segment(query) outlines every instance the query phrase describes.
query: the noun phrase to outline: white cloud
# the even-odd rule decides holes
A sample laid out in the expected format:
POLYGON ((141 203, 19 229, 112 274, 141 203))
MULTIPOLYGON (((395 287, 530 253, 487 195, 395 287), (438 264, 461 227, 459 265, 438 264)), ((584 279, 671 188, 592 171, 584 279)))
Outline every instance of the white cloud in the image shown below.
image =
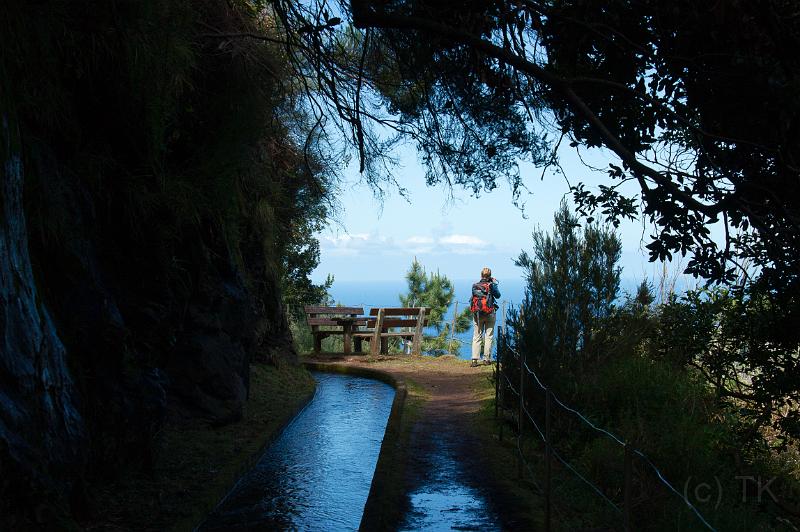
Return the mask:
POLYGON ((404 256, 410 254, 419 256, 430 255, 470 255, 491 253, 496 247, 477 236, 453 233, 442 236, 437 235, 427 236, 417 234, 399 240, 376 233, 354 233, 352 234, 320 235, 320 242, 324 255, 343 257, 384 256, 404 256))
POLYGON ((474 246, 481 246, 486 245, 486 242, 477 237, 469 235, 452 234, 441 238, 438 241, 442 244, 474 246))
POLYGON ((395 247, 394 240, 390 237, 369 233, 353 233, 355 234, 327 235, 321 235, 320 241, 323 252, 335 256, 358 256, 365 252, 374 253, 379 253, 383 250, 387 249, 391 249, 395 247))
POLYGON ((397 250, 400 252, 411 253, 415 255, 419 255, 428 254, 434 251, 435 247, 433 238, 424 236, 411 236, 403 241, 402 248, 397 250))

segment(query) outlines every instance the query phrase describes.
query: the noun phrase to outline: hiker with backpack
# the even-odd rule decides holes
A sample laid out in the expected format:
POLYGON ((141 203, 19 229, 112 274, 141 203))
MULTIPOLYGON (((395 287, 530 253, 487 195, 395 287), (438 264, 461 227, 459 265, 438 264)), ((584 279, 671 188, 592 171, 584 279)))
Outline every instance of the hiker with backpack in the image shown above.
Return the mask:
POLYGON ((498 287, 498 281, 491 276, 491 271, 488 267, 484 267, 481 272, 481 280, 473 284, 470 310, 472 311, 474 329, 473 333, 471 367, 479 366, 479 357, 481 350, 481 340, 483 340, 483 352, 482 363, 486 365, 491 364, 491 351, 496 317, 497 301, 501 296, 498 287))

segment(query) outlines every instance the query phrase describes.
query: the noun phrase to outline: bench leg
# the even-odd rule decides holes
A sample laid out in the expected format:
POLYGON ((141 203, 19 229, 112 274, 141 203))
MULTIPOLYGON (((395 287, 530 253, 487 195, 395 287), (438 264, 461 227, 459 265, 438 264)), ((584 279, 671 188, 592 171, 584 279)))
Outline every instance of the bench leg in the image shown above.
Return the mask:
POLYGON ((419 314, 417 324, 412 341, 412 354, 418 356, 421 354, 421 346, 425 320, 426 312, 427 308, 422 307, 419 314))
POLYGON ((380 350, 379 345, 380 347, 380 340, 378 339, 372 338, 370 342, 370 353, 373 357, 378 355, 380 350))
POLYGON ((370 347, 371 356, 376 356, 380 353, 382 344, 381 331, 383 330, 384 314, 384 309, 380 308, 377 315, 376 320, 375 328, 373 334, 370 347))
POLYGON ((353 339, 354 343, 354 350, 357 354, 362 352, 362 338, 358 337, 357 337, 353 339))
POLYGON ((314 352, 318 354, 321 350, 321 343, 322 339, 320 334, 314 334, 314 352))
POLYGON ((381 337, 380 344, 380 350, 381 354, 388 354, 388 337, 381 337))
POLYGON ((345 323, 343 334, 344 338, 343 339, 343 345, 344 355, 349 355, 351 352, 351 334, 349 326, 345 323))

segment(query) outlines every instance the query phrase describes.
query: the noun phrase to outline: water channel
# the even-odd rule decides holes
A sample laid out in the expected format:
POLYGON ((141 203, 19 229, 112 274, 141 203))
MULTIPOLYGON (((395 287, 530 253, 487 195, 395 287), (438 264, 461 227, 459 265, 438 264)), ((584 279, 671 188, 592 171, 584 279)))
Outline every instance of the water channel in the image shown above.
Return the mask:
POLYGON ((318 383, 314 399, 291 423, 265 453, 254 468, 238 482, 232 491, 200 527, 203 531, 236 530, 357 530, 368 494, 394 395, 393 387, 378 381, 350 376, 316 372, 314 376, 318 383))

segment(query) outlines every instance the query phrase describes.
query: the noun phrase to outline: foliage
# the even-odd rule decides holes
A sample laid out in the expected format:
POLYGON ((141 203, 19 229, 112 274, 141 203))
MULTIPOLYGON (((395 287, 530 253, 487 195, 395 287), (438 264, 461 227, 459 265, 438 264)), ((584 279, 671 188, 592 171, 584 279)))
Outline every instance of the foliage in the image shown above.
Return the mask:
MULTIPOLYGON (((387 154, 400 139, 415 140, 430 181, 465 187, 476 194, 495 188, 497 179, 508 178, 516 195, 524 185, 516 162, 521 159, 557 168, 557 150, 565 140, 575 149, 603 147, 620 159, 606 168, 607 179, 595 190, 577 181, 571 188, 578 211, 590 223, 598 216, 615 225, 640 213, 655 227, 646 246, 653 260, 688 254, 687 272, 746 291, 757 290, 771 308, 772 342, 787 352, 800 348, 793 308, 800 292, 800 197, 798 188, 800 103, 797 88, 800 77, 799 57, 790 53, 800 43, 800 18, 795 16, 793 3, 780 0, 710 4, 680 1, 606 2, 602 0, 539 0, 457 3, 410 0, 383 2, 312 0, 305 2, 276 1, 272 7, 281 24, 278 34, 292 59, 296 75, 323 128, 334 129, 358 152, 367 180, 379 189, 386 183, 387 154), (639 186, 639 197, 623 195, 621 185, 627 181, 639 186), (719 243, 709 227, 721 225, 725 240, 719 243)), ((766 389, 800 390, 798 365, 790 359, 784 370, 762 373, 766 389)), ((757 350, 746 350, 748 368, 763 367, 757 350)), ((729 367, 743 363, 729 352, 729 367)))
POLYGON ((415 0, 387 3, 314 0, 306 3, 276 2, 286 42, 309 67, 302 75, 325 81, 313 95, 321 114, 334 119, 359 151, 363 168, 372 168, 392 143, 370 135, 372 124, 416 141, 431 181, 461 185, 477 193, 494 188, 497 177, 508 177, 515 192, 523 185, 516 161, 523 158, 545 165, 556 164, 556 149, 566 137, 572 146, 606 147, 621 161, 608 167, 608 181, 595 192, 578 183, 573 190, 581 213, 591 217, 596 210, 613 223, 636 214, 636 200, 619 193, 619 183, 630 180, 639 185, 644 215, 658 227, 648 247, 654 259, 689 253, 688 271, 715 280, 735 282, 735 262, 751 261, 758 264, 771 287, 794 286, 800 273, 797 186, 799 147, 795 130, 800 107, 795 88, 800 71, 797 58, 785 51, 797 48, 800 31, 791 3, 780 0, 719 6, 689 2, 618 2, 611 5, 601 0, 556 0, 459 4, 415 0), (718 247, 707 226, 720 221, 726 228, 725 244, 718 247), (353 24, 330 23, 334 11, 353 24))
POLYGON ((330 303, 329 289, 333 286, 334 278, 330 273, 325 281, 318 285, 313 283, 310 278, 311 273, 319 265, 319 242, 314 238, 308 238, 308 233, 299 232, 303 237, 288 244, 283 256, 283 302, 288 308, 293 317, 300 319, 303 314, 302 309, 304 305, 317 304, 326 305, 330 303))
POLYGON ((709 289, 689 292, 680 297, 674 296, 661 308, 658 333, 654 338, 654 347, 656 355, 673 365, 693 367, 715 391, 720 400, 739 411, 738 421, 743 432, 754 432, 769 425, 784 437, 774 442, 784 449, 791 440, 800 438, 800 393, 794 383, 794 377, 800 365, 797 330, 784 331, 780 336, 774 333, 787 314, 795 315, 797 311, 794 302, 785 302, 790 308, 780 308, 781 301, 754 287, 746 290, 709 289))
POLYGON ((446 276, 436 273, 426 274, 425 269, 415 258, 406 276, 408 287, 408 292, 400 297, 400 304, 405 307, 413 307, 422 306, 427 308, 428 327, 435 329, 436 335, 424 334, 422 351, 440 354, 451 352, 457 352, 460 346, 460 340, 456 337, 451 338, 453 332, 458 333, 466 331, 471 323, 471 315, 468 308, 458 315, 453 323, 445 323, 445 316, 453 301, 455 295, 452 283, 446 276))
MULTIPOLYGON (((740 293, 723 290, 692 292, 655 306, 651 289, 646 280, 621 303, 617 302, 619 243, 614 234, 588 225, 580 236, 576 217, 564 205, 556 215, 552 236, 541 231, 534 233, 534 257, 523 254, 517 263, 525 269, 528 281, 525 300, 519 312, 512 314, 510 333, 504 340, 503 368, 513 376, 522 371, 512 353, 521 352, 539 377, 562 401, 575 407, 596 424, 611 431, 647 456, 675 486, 719 483, 719 501, 691 500, 719 528, 748 529, 774 527, 797 488, 797 480, 774 452, 788 450, 797 399, 790 385, 782 389, 775 384, 792 381, 768 376, 793 365, 797 352, 771 342, 772 312, 768 299, 754 292, 740 293), (738 488, 741 476, 775 476, 775 501, 741 504, 752 500, 738 488), (591 254, 604 258, 592 268, 591 254)), ((556 405, 551 420, 555 448, 610 498, 622 502, 622 448, 556 405)), ((638 528, 659 529, 693 517, 663 495, 665 489, 646 464, 634 461, 634 497, 638 500, 633 518, 638 528)), ((525 383, 527 410, 543 421, 545 405, 536 380, 528 376, 525 383)), ((577 497, 581 487, 564 483, 562 497, 577 497)))
POLYGON ((618 290, 621 270, 617 264, 621 253, 621 241, 612 231, 595 225, 588 225, 580 232, 577 217, 571 213, 564 201, 554 217, 553 235, 538 230, 533 233, 533 255, 523 251, 515 263, 524 269, 527 280, 525 299, 518 313, 512 314, 512 322, 520 335, 519 343, 527 352, 535 354, 534 364, 549 376, 563 369, 569 372, 577 372, 599 362, 601 355, 595 347, 598 324, 611 314, 618 290))
MULTIPOLYGON (((426 110, 456 117, 455 123, 407 112, 400 117, 419 124, 425 150, 437 150, 434 169, 459 184, 463 174, 481 175, 492 166, 479 156, 467 162, 452 159, 449 139, 469 138, 488 126, 499 132, 531 130, 567 136, 573 146, 603 146, 617 155, 622 163, 608 167, 609 182, 596 193, 576 184, 575 197, 586 216, 599 209, 611 222, 635 215, 635 201, 620 194, 616 185, 631 178, 639 184, 645 215, 659 227, 648 246, 653 258, 666 258, 677 252, 693 254, 687 270, 714 280, 734 281, 733 258, 755 261, 773 286, 791 286, 799 273, 798 206, 795 191, 799 145, 792 131, 800 108, 794 87, 798 79, 798 60, 784 53, 800 40, 800 29, 789 4, 781 0, 720 8, 688 2, 621 2, 610 5, 600 0, 552 0, 540 2, 473 3, 468 6, 413 0, 389 4, 352 3, 353 23, 372 32, 374 45, 400 73, 401 89, 381 87, 391 110, 397 108, 398 93, 408 101, 398 109, 426 110), (717 247, 706 226, 719 220, 727 227, 725 246, 717 247), (518 112, 522 123, 507 122, 508 113, 518 112), (469 119, 484 111, 477 129, 469 119), (497 104, 507 108, 506 113, 496 111, 497 104), (490 104, 481 98, 492 95, 490 104)), ((492 163, 517 149, 503 142, 493 142, 492 163)))
MULTIPOLYGON (((738 405, 722 400, 697 369, 662 354, 665 346, 675 345, 663 336, 663 329, 686 331, 686 327, 671 329, 674 302, 655 307, 648 285, 643 282, 636 294, 613 306, 608 314, 595 322, 592 352, 604 355, 594 363, 570 373, 562 369, 549 375, 537 370, 541 379, 564 402, 582 412, 588 419, 642 451, 674 486, 680 486, 705 517, 720 529, 744 530, 779 528, 778 518, 785 519, 784 509, 793 499, 799 486, 792 470, 773 454, 763 433, 747 429, 738 405), (743 476, 775 478, 773 494, 778 503, 767 497, 758 499, 741 489, 743 476), (708 484, 721 491, 712 500, 697 496, 694 487, 708 484)), ((623 448, 554 403, 551 426, 555 450, 611 499, 622 504, 623 448)), ((670 529, 678 522, 698 522, 678 499, 671 497, 647 464, 634 457, 632 494, 636 502, 632 518, 638 529, 670 529)), ((566 481, 557 483, 559 499, 596 499, 584 485, 565 472, 566 481)), ((532 377, 525 382, 527 409, 541 422, 544 418, 544 402, 532 377)), ((507 340, 513 348, 533 358, 525 346, 525 327, 516 321, 507 340)), ((606 515, 602 506, 592 510, 592 520, 618 524, 618 514, 606 515)), ((506 350, 502 361, 510 375, 518 375, 519 365, 506 350)), ((697 330, 698 341, 708 329, 697 330)), ((686 353, 679 344, 674 352, 686 353)))

